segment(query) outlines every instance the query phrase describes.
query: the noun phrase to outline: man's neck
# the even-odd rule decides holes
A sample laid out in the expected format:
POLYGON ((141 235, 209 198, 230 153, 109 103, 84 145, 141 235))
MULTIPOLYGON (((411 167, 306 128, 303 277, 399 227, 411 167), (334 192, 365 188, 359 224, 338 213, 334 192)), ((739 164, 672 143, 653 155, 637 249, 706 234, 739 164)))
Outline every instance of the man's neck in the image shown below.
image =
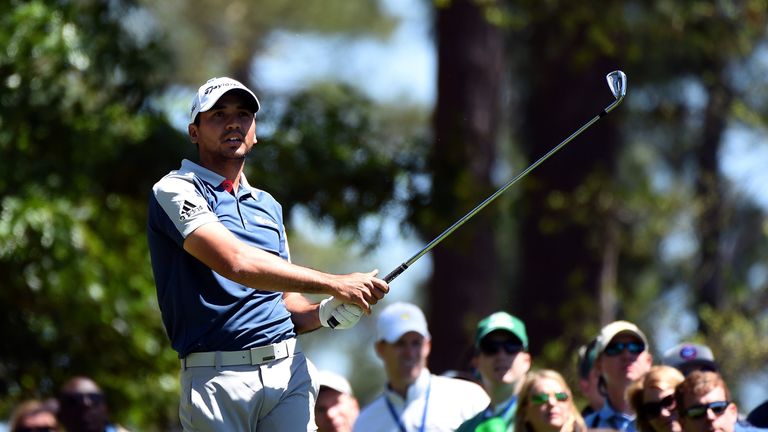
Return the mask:
POLYGON ((506 383, 500 382, 493 382, 492 384, 486 383, 486 388, 491 399, 491 405, 496 406, 512 397, 512 396, 517 394, 519 389, 519 382, 506 383))
POLYGON ((244 168, 245 159, 229 159, 222 162, 221 160, 214 160, 207 158, 200 158, 200 165, 220 175, 226 179, 232 181, 234 191, 238 191, 241 175, 244 168))
POLYGON ((621 388, 616 389, 608 389, 608 399, 613 409, 618 412, 630 414, 633 414, 634 412, 631 407, 627 402, 625 398, 625 390, 621 388))
POLYGON ((422 368, 422 371, 415 378, 411 379, 411 377, 398 377, 393 380, 389 380, 388 387, 393 391, 398 394, 405 399, 407 398, 408 389, 412 386, 417 383, 422 374, 424 373, 422 368))

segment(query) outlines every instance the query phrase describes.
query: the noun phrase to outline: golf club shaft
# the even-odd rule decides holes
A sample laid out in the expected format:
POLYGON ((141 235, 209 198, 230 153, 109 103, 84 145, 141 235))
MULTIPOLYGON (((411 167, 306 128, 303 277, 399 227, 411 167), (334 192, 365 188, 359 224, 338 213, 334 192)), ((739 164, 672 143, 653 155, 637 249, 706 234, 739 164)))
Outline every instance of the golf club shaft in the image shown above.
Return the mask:
POLYGON ((388 274, 383 278, 388 284, 424 255, 432 249, 481 210, 493 201, 518 181, 524 177, 555 153, 596 122, 602 117, 614 109, 621 101, 623 97, 616 100, 597 115, 590 120, 551 150, 517 175, 511 180, 444 231, 419 251, 410 258, 388 274))

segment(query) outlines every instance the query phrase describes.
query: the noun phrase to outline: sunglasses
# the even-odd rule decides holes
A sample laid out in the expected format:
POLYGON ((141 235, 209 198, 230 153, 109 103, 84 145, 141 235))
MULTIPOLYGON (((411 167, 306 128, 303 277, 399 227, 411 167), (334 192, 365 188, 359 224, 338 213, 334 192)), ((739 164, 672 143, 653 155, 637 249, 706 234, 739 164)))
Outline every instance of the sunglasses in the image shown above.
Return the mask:
POLYGON ((508 354, 515 354, 519 353, 523 351, 523 346, 515 341, 508 340, 504 341, 496 341, 485 339, 481 340, 479 345, 480 351, 484 354, 489 356, 497 354, 502 349, 508 354))
POLYGON ((710 409, 717 417, 723 414, 731 403, 730 401, 717 401, 706 404, 695 405, 685 410, 685 414, 688 418, 693 419, 699 419, 705 417, 710 409))
POLYGON ((78 404, 82 405, 86 404, 86 401, 90 401, 91 404, 98 404, 104 402, 105 398, 104 394, 100 393, 64 393, 60 396, 63 403, 72 404, 78 404))
POLYGON ((37 427, 18 427, 14 429, 14 432, 55 432, 56 428, 52 426, 39 426, 37 427))
POLYGON ((568 394, 564 392, 557 392, 553 394, 547 393, 536 393, 531 396, 531 402, 535 405, 543 405, 549 402, 551 397, 554 396, 555 400, 559 402, 563 402, 569 400, 568 394))
POLYGON ((675 407, 675 400, 674 395, 669 395, 658 401, 642 403, 641 410, 647 417, 654 418, 659 416, 664 408, 671 410, 675 407))
POLYGON ((644 352, 646 347, 644 343, 640 342, 614 342, 608 344, 604 350, 604 352, 607 356, 611 356, 611 357, 620 355, 625 349, 632 354, 638 354, 644 352))

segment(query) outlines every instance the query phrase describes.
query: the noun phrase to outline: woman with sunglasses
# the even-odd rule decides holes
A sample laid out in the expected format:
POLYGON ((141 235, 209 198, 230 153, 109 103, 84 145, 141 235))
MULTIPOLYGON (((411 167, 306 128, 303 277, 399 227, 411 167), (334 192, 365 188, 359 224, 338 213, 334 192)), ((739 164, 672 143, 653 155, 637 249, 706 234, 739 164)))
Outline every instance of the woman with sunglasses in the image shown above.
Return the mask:
POLYGON ((676 405, 674 393, 677 386, 684 381, 684 375, 677 369, 670 366, 659 365, 651 368, 649 372, 633 383, 627 390, 627 399, 636 413, 637 428, 639 432, 680 432, 682 428, 675 409, 676 405))
POLYGON ((562 376, 557 371, 545 369, 532 372, 528 374, 519 395, 514 431, 519 432, 585 432, 587 429, 583 419, 573 401, 571 390, 562 376))

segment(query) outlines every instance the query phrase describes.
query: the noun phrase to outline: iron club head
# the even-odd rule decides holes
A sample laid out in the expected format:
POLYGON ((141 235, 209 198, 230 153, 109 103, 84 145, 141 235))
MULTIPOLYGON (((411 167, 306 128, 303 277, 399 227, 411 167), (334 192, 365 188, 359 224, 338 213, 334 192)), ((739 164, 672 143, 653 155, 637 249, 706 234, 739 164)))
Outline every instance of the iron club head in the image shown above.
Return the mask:
POLYGON ((612 103, 604 110, 602 116, 608 113, 621 103, 626 94, 627 88, 627 76, 620 70, 616 70, 606 75, 606 79, 610 89, 616 100, 612 103))
POLYGON ((606 75, 606 79, 608 83, 610 89, 616 99, 619 100, 623 99, 626 94, 626 90, 627 78, 625 74, 620 70, 616 70, 606 75))

